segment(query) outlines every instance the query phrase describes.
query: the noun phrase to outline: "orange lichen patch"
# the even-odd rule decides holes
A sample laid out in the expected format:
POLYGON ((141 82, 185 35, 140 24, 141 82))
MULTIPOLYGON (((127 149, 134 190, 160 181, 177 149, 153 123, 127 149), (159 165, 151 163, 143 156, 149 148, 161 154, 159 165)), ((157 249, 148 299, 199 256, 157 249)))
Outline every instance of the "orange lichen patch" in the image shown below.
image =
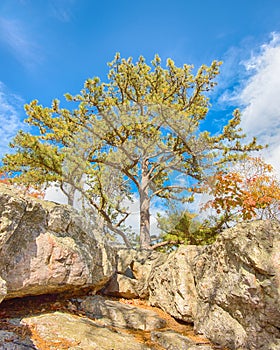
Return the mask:
POLYGON ((31 333, 31 337, 30 337, 37 348, 41 350, 66 350, 72 347, 77 346, 81 343, 77 341, 72 341, 58 336, 57 335, 55 339, 42 339, 42 338, 36 328, 36 326, 31 325, 33 326, 29 326, 30 331, 31 333))

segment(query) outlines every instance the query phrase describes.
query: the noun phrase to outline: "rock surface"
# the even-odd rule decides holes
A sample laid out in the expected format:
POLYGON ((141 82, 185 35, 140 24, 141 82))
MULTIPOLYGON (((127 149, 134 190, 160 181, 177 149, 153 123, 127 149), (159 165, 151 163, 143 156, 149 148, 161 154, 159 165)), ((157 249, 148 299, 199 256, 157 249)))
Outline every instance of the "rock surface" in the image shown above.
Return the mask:
MULTIPOLYGON (((182 342, 187 346, 187 340, 178 335, 165 332, 155 332, 166 324, 158 316, 149 314, 146 310, 138 310, 130 306, 92 296, 98 291, 110 296, 147 299, 151 305, 157 306, 177 319, 194 323, 195 330, 221 346, 234 350, 280 350, 280 223, 276 221, 258 221, 240 224, 223 232, 214 244, 205 247, 185 246, 170 254, 163 254, 151 251, 139 251, 128 249, 116 249, 105 244, 101 235, 93 228, 88 226, 74 210, 67 206, 21 196, 6 186, 0 184, 0 302, 5 303, 5 299, 67 291, 71 294, 90 290, 91 295, 83 299, 79 306, 90 315, 104 319, 102 323, 114 327, 124 327, 154 332, 154 337, 165 349, 173 349, 175 342, 182 342), (175 339, 172 346, 171 336, 175 339)), ((20 349, 26 346, 18 340, 12 329, 3 329, 0 336, 7 337, 11 340, 5 349, 20 349)), ((199 346, 202 350, 203 344, 190 344, 192 350, 199 346)), ((68 320, 71 325, 76 323, 72 315, 68 320)), ((42 314, 37 322, 46 322, 42 314)), ((56 315, 60 321, 68 315, 56 315)), ((34 324, 27 318, 26 324, 34 324)), ((74 311, 79 307, 72 304, 74 311)))
POLYGON ((152 332, 151 337, 152 340, 157 343, 161 345, 164 349, 169 350, 210 350, 213 348, 209 345, 206 345, 202 343, 198 344, 191 339, 185 336, 181 335, 176 332, 172 331, 158 332, 152 332))
POLYGON ((267 350, 272 349, 280 349, 280 223, 276 221, 256 221, 250 223, 237 225, 236 227, 226 230, 212 246, 207 247, 204 252, 196 257, 193 262, 195 280, 198 299, 198 306, 195 318, 195 327, 198 332, 202 333, 213 341, 233 349, 267 350))
MULTIPOLYGON (((135 300, 131 301, 120 299, 118 303, 123 306, 122 310, 126 311, 128 306, 133 309, 136 319, 140 320, 138 315, 147 316, 146 311, 150 311, 153 318, 157 313, 157 317, 165 319, 166 327, 150 331, 145 330, 122 328, 113 326, 115 313, 106 317, 110 321, 109 325, 103 318, 96 318, 89 312, 85 312, 80 305, 88 303, 88 296, 65 297, 64 293, 60 295, 54 294, 4 300, 0 307, 0 350, 24 350, 28 349, 39 350, 62 350, 71 349, 75 350, 100 349, 118 350, 151 349, 155 350, 170 349, 170 343, 174 340, 169 336, 173 334, 174 339, 181 338, 189 341, 192 350, 201 350, 216 349, 207 339, 196 336, 191 327, 179 323, 159 309, 149 306, 144 300, 135 300), (208 348, 204 349, 202 346, 208 344, 208 348), (187 338, 180 335, 184 334, 187 338)), ((142 322, 146 325, 147 321, 142 318, 142 322)))
POLYGON ((157 329, 162 328, 166 325, 166 321, 159 317, 156 313, 149 310, 145 310, 134 306, 121 303, 117 301, 107 300, 100 296, 95 296, 84 299, 80 306, 82 311, 86 312, 87 315, 90 315, 95 318, 101 319, 104 324, 113 326, 115 327, 133 329, 138 330, 149 331, 157 329))
POLYGON ((154 251, 145 250, 143 251, 139 251, 132 249, 118 249, 116 252, 116 273, 103 290, 103 294, 111 296, 129 298, 148 298, 149 294, 149 289, 150 277, 153 270, 164 262, 166 258, 164 254, 154 251))
POLYGON ((149 285, 149 299, 152 305, 158 306, 176 318, 189 322, 194 322, 196 331, 217 343, 232 349, 242 349, 259 350, 280 349, 280 223, 276 221, 257 221, 241 224, 224 231, 213 245, 204 247, 196 247, 190 246, 182 247, 168 256, 163 264, 155 268, 151 275, 149 285))
POLYGON ((160 307, 166 312, 176 318, 188 322, 193 322, 197 311, 197 295, 194 277, 192 271, 191 263, 194 258, 201 253, 203 247, 191 246, 183 247, 172 253, 166 258, 165 262, 160 265, 155 267, 150 278, 149 287, 149 300, 152 305, 160 307))
POLYGON ((115 272, 115 259, 112 249, 104 243, 94 228, 87 227, 80 216, 74 210, 67 206, 20 196, 9 188, 1 185, 0 192, 0 275, 5 282, 6 286, 0 281, 0 295, 5 294, 5 287, 7 291, 6 298, 43 294, 90 287, 94 290, 101 289, 115 272))
POLYGON ((0 304, 1 302, 5 297, 7 293, 6 281, 4 281, 0 276, 0 304))
POLYGON ((82 350, 80 349, 95 350, 133 350, 148 350, 149 348, 143 344, 137 342, 132 336, 125 334, 121 334, 101 326, 86 318, 80 318, 66 313, 58 312, 28 317, 22 320, 22 324, 26 325, 32 329, 34 342, 36 349, 40 349, 43 345, 49 349, 54 349, 58 350, 63 349, 82 350))
POLYGON ((0 330, 0 349, 3 350, 29 350, 33 349, 36 350, 36 348, 30 338, 26 337, 23 339, 18 335, 15 332, 3 330, 0 330))

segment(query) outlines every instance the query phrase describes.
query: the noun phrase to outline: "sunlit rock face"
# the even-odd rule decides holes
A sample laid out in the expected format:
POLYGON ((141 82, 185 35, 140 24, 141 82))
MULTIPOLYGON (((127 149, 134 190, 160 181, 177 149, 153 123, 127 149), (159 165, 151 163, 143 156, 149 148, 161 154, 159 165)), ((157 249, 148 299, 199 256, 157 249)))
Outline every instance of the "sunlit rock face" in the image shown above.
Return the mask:
POLYGON ((197 293, 195 283, 195 278, 193 274, 192 262, 195 257, 203 251, 204 247, 192 246, 182 246, 176 251, 168 255, 163 263, 157 266, 155 266, 151 274, 149 285, 149 300, 152 305, 160 307, 165 311, 177 319, 187 322, 194 322, 197 310, 197 293))
POLYGON ((46 344, 51 348, 56 349, 81 349, 96 350, 94 349, 105 350, 119 349, 126 350, 149 350, 150 348, 136 341, 134 337, 130 335, 120 333, 101 326, 86 318, 79 318, 67 313, 56 312, 54 313, 48 313, 37 316, 24 318, 21 323, 31 328, 31 329, 36 328, 38 334, 37 336, 36 349, 45 348, 46 344), (40 347, 41 343, 44 347, 40 347))
POLYGON ((150 331, 156 330, 162 328, 166 326, 165 320, 161 318, 154 312, 149 310, 145 310, 138 307, 126 304, 121 303, 117 301, 112 300, 108 300, 100 296, 89 296, 83 300, 80 307, 82 311, 86 312, 87 315, 91 315, 95 318, 102 320, 105 324, 121 328, 125 328, 137 330, 150 331))
POLYGON ((87 225, 75 210, 65 205, 60 205, 50 202, 36 200, 32 198, 21 196, 11 189, 1 185, 0 198, 0 215, 1 219, 0 226, 0 274, 6 285, 6 298, 52 293, 89 287, 95 290, 100 290, 115 272, 115 260, 114 255, 110 247, 104 244, 101 234, 94 229, 94 225, 87 225))
POLYGON ((6 281, 4 281, 0 276, 0 304, 1 302, 5 297, 7 293, 6 281))
POLYGON ((176 318, 188 322, 193 322, 197 332, 204 335, 214 342, 232 349, 250 349, 255 350, 280 349, 280 225, 278 221, 257 221, 240 224, 224 231, 213 245, 203 247, 185 246, 168 255, 163 263, 154 268, 149 281, 149 299, 151 304, 159 307, 176 318))
POLYGON ((197 311, 194 322, 197 331, 204 334, 213 341, 233 349, 280 349, 280 226, 279 221, 256 221, 238 225, 225 231, 213 245, 206 248, 203 254, 197 256, 193 263, 193 272, 196 283, 197 299, 197 311))
MULTIPOLYGON (((276 221, 259 221, 243 223, 224 231, 214 244, 202 247, 192 246, 182 246, 176 251, 169 254, 158 253, 151 250, 138 251, 130 249, 120 249, 112 248, 104 242, 102 233, 95 229, 94 224, 89 225, 70 207, 22 196, 4 185, 0 185, 0 301, 11 298, 67 291, 71 293, 89 288, 93 294, 98 291, 103 294, 117 297, 146 299, 151 305, 159 307, 174 318, 194 324, 196 332, 205 336, 213 342, 232 350, 280 350, 280 223, 276 221)), ((96 303, 91 296, 83 306, 87 312, 96 314, 98 308, 110 312, 104 316, 119 324, 122 315, 127 316, 124 320, 134 324, 134 311, 127 307, 118 312, 118 305, 113 302, 96 303)), ((189 340, 170 333, 162 334, 155 330, 153 336, 161 345, 169 343, 187 344, 189 340)), ((138 328, 146 330, 146 313, 142 314, 138 328)), ((158 320, 152 316, 150 331, 158 320)))
POLYGON ((142 251, 131 249, 122 248, 120 249, 116 249, 116 273, 102 291, 102 293, 109 296, 129 298, 134 298, 149 299, 149 286, 151 278, 155 269, 166 261, 166 254, 165 254, 151 250, 142 250, 142 251))

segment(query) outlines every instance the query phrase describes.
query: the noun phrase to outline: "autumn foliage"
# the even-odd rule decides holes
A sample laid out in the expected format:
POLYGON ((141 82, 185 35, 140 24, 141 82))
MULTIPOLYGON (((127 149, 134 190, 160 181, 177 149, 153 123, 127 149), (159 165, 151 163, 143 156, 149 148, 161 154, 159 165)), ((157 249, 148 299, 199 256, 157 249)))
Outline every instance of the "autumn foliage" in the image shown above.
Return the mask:
POLYGON ((189 212, 180 212, 168 213, 167 216, 158 218, 158 226, 161 230, 160 241, 154 247, 166 251, 172 250, 177 246, 181 244, 193 244, 197 245, 206 244, 211 244, 222 230, 234 224, 245 220, 264 219, 279 219, 280 215, 280 183, 275 174, 272 166, 264 162, 262 158, 248 157, 239 161, 232 167, 226 171, 219 171, 205 180, 195 187, 190 189, 191 192, 200 194, 207 193, 212 198, 201 209, 209 213, 201 222, 196 215, 189 212))
POLYGON ((7 176, 8 175, 4 173, 0 173, 0 183, 10 186, 14 187, 19 193, 39 199, 44 199, 45 194, 44 190, 40 189, 36 189, 36 188, 30 185, 21 185, 13 183, 12 179, 7 176))
POLYGON ((213 197, 206 205, 203 209, 212 208, 218 213, 230 221, 236 221, 258 219, 271 219, 275 218, 279 215, 280 205, 280 184, 275 175, 272 166, 266 163, 260 157, 256 158, 248 158, 238 163, 230 172, 224 172, 220 171, 206 181, 206 187, 209 194, 213 197))

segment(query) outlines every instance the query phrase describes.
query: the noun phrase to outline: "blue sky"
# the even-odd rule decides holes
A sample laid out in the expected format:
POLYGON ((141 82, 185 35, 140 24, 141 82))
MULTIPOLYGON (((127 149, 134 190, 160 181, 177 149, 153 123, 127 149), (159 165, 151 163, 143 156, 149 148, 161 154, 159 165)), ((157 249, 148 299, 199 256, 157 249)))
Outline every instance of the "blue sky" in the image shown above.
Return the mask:
POLYGON ((272 162, 275 167, 279 167, 280 137, 280 0, 248 0, 244 1, 199 0, 149 1, 145 0, 134 2, 126 0, 112 1, 78 0, 0 0, 0 154, 6 152, 10 140, 20 128, 25 126, 21 123, 25 117, 23 105, 37 98, 43 105, 48 106, 53 98, 64 100, 63 94, 69 92, 74 94, 79 92, 86 78, 98 75, 104 80, 108 71, 107 62, 112 60, 117 51, 124 57, 132 56, 136 59, 143 54, 149 62, 157 52, 164 60, 170 56, 177 65, 193 64, 196 70, 203 63, 210 64, 215 58, 224 62, 212 100, 209 122, 206 126, 213 130, 221 127, 230 116, 235 107, 241 107, 243 114, 243 126, 248 135, 257 135, 262 142, 269 142, 272 146, 265 156, 272 162))
POLYGON ((130 1, 126 0, 110 1, 82 0, 0 0, 0 155, 8 151, 8 144, 19 129, 25 127, 23 123, 25 116, 23 105, 37 98, 42 105, 49 106, 53 98, 64 99, 63 94, 67 92, 74 94, 79 92, 88 77, 99 76, 104 80, 108 71, 107 62, 112 60, 116 52, 120 52, 123 57, 131 56, 135 59, 142 54, 149 62, 157 52, 164 61, 169 57, 173 59, 177 65, 193 64, 196 70, 202 63, 209 64, 215 59, 223 61, 217 87, 211 97, 212 106, 208 126, 212 131, 221 128, 230 116, 235 107, 240 107, 243 113, 242 125, 248 136, 256 135, 262 143, 270 143, 270 148, 264 152, 265 159, 272 163, 280 175, 280 0, 237 0, 233 1, 217 0, 152 0, 130 1))
MULTIPOLYGON (((233 1, 211 0, 154 0, 130 1, 126 0, 112 1, 80 0, 0 0, 0 116, 1 120, 0 139, 1 154, 5 152, 9 140, 21 126, 25 116, 22 105, 36 98, 44 105, 48 106, 53 98, 63 99, 64 92, 78 93, 85 79, 97 75, 106 80, 107 64, 118 50, 125 57, 131 56, 136 59, 141 53, 150 61, 157 52, 164 60, 170 56, 179 65, 186 63, 194 65, 196 70, 202 63, 210 64, 213 59, 223 60, 219 84, 212 97, 211 126, 222 125, 236 106, 240 106, 245 110, 250 104, 251 110, 255 111, 251 103, 260 97, 245 89, 257 74, 276 57, 279 50, 280 20, 280 0, 237 0, 233 1)), ((280 110, 279 102, 266 100, 270 107, 270 114, 280 110)), ((266 91, 269 100, 270 89, 277 90, 267 82, 261 85, 262 93, 266 91)), ((276 87, 280 85, 280 73, 278 67, 273 79, 277 79, 276 87)), ((245 129, 250 134, 250 126, 247 121, 245 129)), ((264 115, 260 118, 270 120, 271 116, 264 115)))
POLYGON ((27 101, 36 97, 46 105, 55 96, 61 96, 67 91, 78 91, 86 78, 93 75, 105 76, 107 70, 106 63, 111 60, 117 50, 124 56, 138 57, 141 53, 150 61, 156 52, 164 59, 171 56, 178 64, 191 63, 197 67, 203 63, 209 64, 213 59, 224 59, 230 49, 236 49, 231 54, 237 54, 236 50, 245 50, 239 53, 240 59, 250 56, 250 52, 269 39, 270 33, 280 31, 280 4, 278 0, 242 0, 232 1, 210 0, 154 0, 130 1, 126 0, 112 1, 80 0, 0 0, 0 25, 1 81, 13 92, 21 96, 27 101))

